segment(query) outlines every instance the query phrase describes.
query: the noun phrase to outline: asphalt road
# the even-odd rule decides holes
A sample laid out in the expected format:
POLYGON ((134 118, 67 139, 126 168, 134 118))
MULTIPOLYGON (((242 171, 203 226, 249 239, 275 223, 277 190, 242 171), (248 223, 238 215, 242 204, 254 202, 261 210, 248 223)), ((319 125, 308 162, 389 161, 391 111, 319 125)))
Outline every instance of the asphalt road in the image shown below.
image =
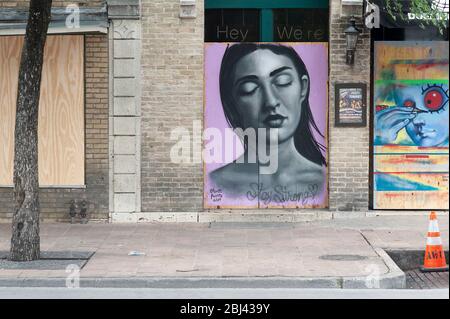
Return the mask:
POLYGON ((57 288, 0 288, 0 299, 449 299, 449 289, 417 290, 382 290, 375 289, 371 290, 331 289, 131 289, 99 288, 81 288, 77 289, 57 288))

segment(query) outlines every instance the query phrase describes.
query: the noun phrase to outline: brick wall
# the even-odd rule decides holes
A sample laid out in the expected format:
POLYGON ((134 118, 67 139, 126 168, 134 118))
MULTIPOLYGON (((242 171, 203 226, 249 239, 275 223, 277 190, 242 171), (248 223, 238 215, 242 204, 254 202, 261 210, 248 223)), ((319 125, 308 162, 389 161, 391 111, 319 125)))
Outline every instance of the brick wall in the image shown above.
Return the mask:
MULTIPOLYGON (((170 163, 169 152, 174 142, 170 140, 170 133, 173 128, 179 126, 190 128, 193 120, 202 120, 203 76, 203 12, 202 1, 197 1, 197 19, 179 20, 179 1, 173 0, 157 1, 143 0, 143 50, 142 59, 143 81, 142 130, 142 212, 160 211, 202 211, 202 179, 203 171, 201 165, 180 165, 170 163)), ((330 210, 368 210, 369 182, 369 145, 370 139, 369 128, 334 128, 334 83, 339 82, 363 82, 368 84, 368 98, 370 87, 370 34, 366 30, 359 39, 355 65, 351 66, 346 65, 345 60, 346 39, 343 31, 348 25, 349 17, 341 17, 341 0, 330 0, 330 124, 329 135, 330 159, 329 172, 330 194, 330 210)), ((364 29, 360 22, 358 21, 360 29, 364 29)))
MULTIPOLYGON (((68 212, 71 199, 86 199, 89 203, 89 215, 91 219, 108 219, 108 205, 109 201, 108 192, 109 188, 108 179, 108 98, 108 37, 104 35, 86 35, 85 40, 85 77, 86 81, 85 104, 85 113, 86 137, 85 141, 86 157, 86 189, 41 189, 40 195, 41 209, 41 216, 43 220, 53 220, 60 221, 68 219, 68 212)), ((0 221, 7 221, 12 216, 13 208, 13 196, 11 188, 0 188, 0 221)))
POLYGON ((334 88, 336 82, 359 82, 367 84, 368 110, 368 119, 370 106, 369 100, 370 94, 370 31, 363 27, 361 21, 357 19, 357 27, 363 31, 358 42, 354 65, 350 66, 345 64, 346 42, 344 31, 349 23, 349 17, 341 17, 341 0, 331 0, 330 33, 330 85, 329 142, 330 152, 329 165, 330 173, 329 177, 330 191, 330 209, 349 211, 367 210, 369 202, 369 156, 370 134, 369 124, 364 128, 340 128, 334 127, 335 110, 334 103, 334 88))
POLYGON ((179 19, 179 0, 142 0, 142 7, 142 81, 142 167, 141 171, 142 187, 142 212, 201 211, 203 206, 203 170, 201 164, 189 165, 172 164, 170 160, 170 150, 175 141, 170 141, 170 132, 176 127, 184 127, 192 130, 193 120, 203 120, 203 41, 204 36, 203 21, 203 1, 197 1, 197 19, 179 19))

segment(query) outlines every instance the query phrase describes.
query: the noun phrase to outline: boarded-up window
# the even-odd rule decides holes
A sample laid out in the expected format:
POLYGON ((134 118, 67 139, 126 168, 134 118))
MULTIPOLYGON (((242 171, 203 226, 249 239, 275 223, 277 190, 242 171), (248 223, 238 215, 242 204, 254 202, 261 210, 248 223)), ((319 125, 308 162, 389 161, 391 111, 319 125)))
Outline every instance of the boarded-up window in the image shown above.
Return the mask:
MULTIPOLYGON (((39 180, 40 186, 81 186, 85 185, 84 176, 84 158, 85 154, 84 135, 84 40, 83 36, 49 36, 46 44, 42 82, 39 115, 39 180)), ((14 130, 19 67, 21 52, 23 44, 23 37, 10 36, 12 37, 0 37, 0 182, 0 186, 9 186, 13 184, 14 130)))

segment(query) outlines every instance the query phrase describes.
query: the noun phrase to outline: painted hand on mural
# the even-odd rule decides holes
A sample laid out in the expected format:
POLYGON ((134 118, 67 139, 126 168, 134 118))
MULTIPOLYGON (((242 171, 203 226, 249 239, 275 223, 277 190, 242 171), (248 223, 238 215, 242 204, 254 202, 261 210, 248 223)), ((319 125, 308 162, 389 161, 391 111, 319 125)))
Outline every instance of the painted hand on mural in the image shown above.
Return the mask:
POLYGON ((418 146, 429 147, 448 145, 448 122, 449 118, 448 114, 448 86, 433 84, 427 84, 425 85, 405 86, 400 88, 396 88, 394 93, 396 106, 387 108, 377 107, 376 122, 376 144, 391 144, 396 141, 399 133, 403 128, 414 145, 418 146))
POLYGON ((398 136, 398 133, 403 129, 416 117, 418 113, 409 108, 405 107, 389 107, 385 109, 378 110, 376 117, 377 128, 376 129, 376 144, 390 144, 395 142, 398 136))

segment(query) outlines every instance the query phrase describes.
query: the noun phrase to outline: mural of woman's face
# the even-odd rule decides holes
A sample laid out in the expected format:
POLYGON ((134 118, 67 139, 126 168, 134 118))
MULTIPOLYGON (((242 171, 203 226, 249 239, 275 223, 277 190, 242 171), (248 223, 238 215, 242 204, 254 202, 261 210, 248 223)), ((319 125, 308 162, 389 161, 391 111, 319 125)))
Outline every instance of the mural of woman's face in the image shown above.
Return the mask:
POLYGON ((282 143, 292 138, 300 121, 302 103, 306 98, 309 82, 307 75, 300 77, 291 59, 282 55, 278 55, 267 49, 261 49, 244 56, 236 65, 233 80, 233 98, 245 129, 252 128, 256 130, 259 128, 278 129, 278 143, 282 143))
POLYGON ((417 111, 417 115, 406 127, 407 133, 417 146, 429 147, 440 146, 448 143, 449 134, 448 129, 449 114, 448 107, 448 86, 431 84, 421 86, 409 86, 396 90, 397 100, 397 105, 405 107, 411 107, 417 111))

